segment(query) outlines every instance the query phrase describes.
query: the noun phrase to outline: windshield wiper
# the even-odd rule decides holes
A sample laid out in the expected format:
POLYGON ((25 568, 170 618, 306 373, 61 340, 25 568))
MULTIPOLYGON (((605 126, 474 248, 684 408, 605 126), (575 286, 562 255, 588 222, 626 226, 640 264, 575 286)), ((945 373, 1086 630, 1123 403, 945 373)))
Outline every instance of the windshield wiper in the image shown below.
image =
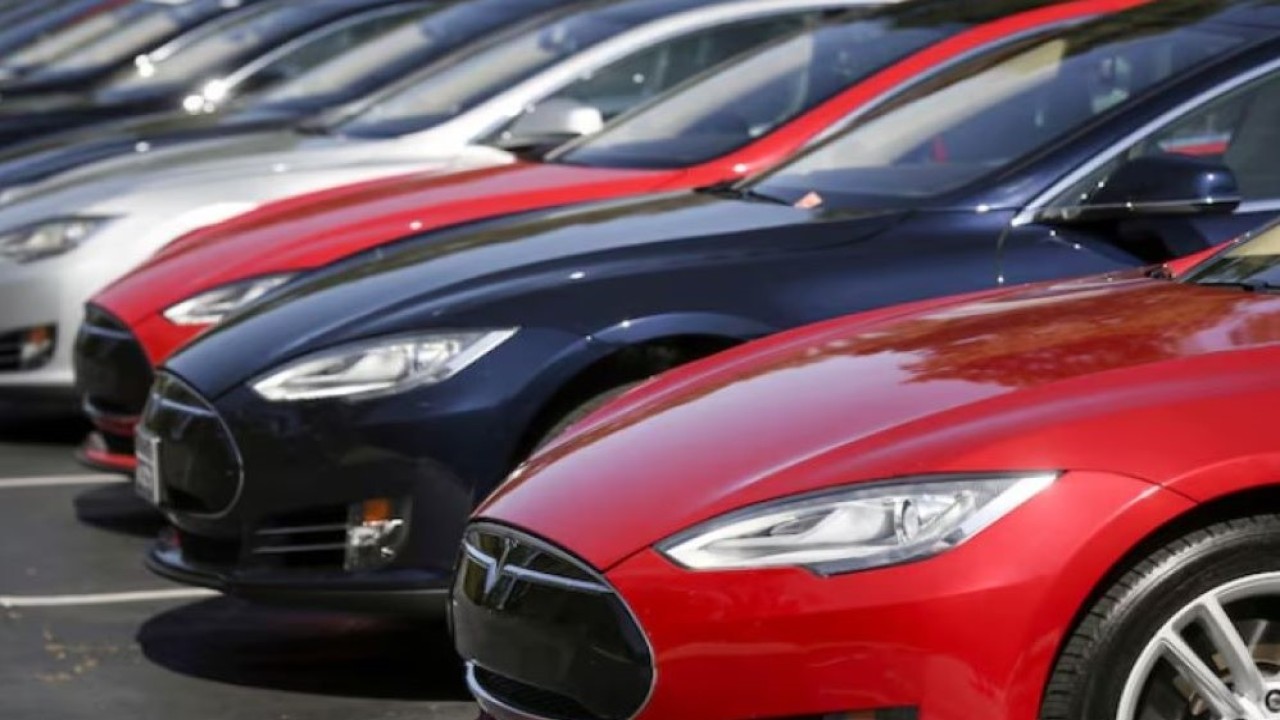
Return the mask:
POLYGON ((297 123, 294 127, 294 131, 300 135, 315 136, 325 136, 333 134, 333 127, 326 121, 322 119, 312 119, 297 123))
POLYGON ((1262 293, 1273 293, 1280 292, 1280 284, 1276 284, 1263 281, 1253 280, 1240 280, 1238 281, 1191 281, 1193 284, 1205 287, 1211 287, 1230 288, 1243 290, 1247 292, 1262 293))
POLYGON ((793 203, 785 199, 777 197, 749 188, 738 187, 738 181, 726 181, 696 189, 697 192, 735 199, 762 202, 791 207, 793 203))

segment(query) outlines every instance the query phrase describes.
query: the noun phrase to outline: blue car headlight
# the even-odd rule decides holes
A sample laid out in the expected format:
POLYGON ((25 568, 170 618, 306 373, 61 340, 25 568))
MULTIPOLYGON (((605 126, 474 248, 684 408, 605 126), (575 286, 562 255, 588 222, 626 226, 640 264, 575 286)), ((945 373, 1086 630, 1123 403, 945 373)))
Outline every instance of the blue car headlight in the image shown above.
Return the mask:
POLYGON ((340 398, 348 400, 358 400, 398 393, 417 387, 442 382, 454 376, 508 340, 517 332, 513 329, 471 331, 445 331, 377 340, 334 349, 302 358, 251 383, 253 390, 264 399, 275 402, 288 402, 340 398))

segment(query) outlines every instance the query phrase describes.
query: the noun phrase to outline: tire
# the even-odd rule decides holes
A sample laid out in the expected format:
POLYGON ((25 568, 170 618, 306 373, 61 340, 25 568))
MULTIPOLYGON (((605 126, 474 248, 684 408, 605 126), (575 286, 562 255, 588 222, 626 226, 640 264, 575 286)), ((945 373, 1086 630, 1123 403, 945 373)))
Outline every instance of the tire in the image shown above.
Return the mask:
POLYGON ((1113 583, 1085 613, 1063 647, 1047 685, 1040 712, 1040 720, 1135 720, 1138 706, 1153 711, 1143 719, 1195 720, 1217 717, 1203 702, 1204 693, 1195 694, 1190 702, 1169 682, 1174 666, 1165 659, 1169 640, 1157 642, 1157 634, 1175 632, 1219 676, 1234 685, 1236 678, 1216 659, 1226 656, 1214 649, 1207 626, 1200 618, 1206 603, 1220 603, 1240 637, 1258 630, 1248 657, 1256 665, 1264 650, 1270 658, 1280 647, 1280 515, 1262 515, 1214 524, 1174 540, 1144 558, 1113 583), (1241 600, 1245 585, 1260 595, 1241 600))
POLYGON ((605 391, 594 396, 572 409, 552 426, 547 432, 543 434, 534 447, 534 453, 540 450, 562 434, 572 426, 611 401, 644 382, 639 381, 630 383, 605 391))

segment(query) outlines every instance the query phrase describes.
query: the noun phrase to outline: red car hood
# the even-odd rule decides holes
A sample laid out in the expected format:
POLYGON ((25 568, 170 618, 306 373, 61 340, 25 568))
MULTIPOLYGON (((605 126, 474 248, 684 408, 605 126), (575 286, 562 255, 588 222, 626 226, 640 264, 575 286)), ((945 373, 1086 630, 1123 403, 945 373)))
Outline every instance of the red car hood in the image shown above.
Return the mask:
POLYGON ((274 203, 224 223, 190 234, 162 251, 149 262, 102 292, 94 301, 132 326, 186 298, 227 283, 268 274, 312 269, 374 247, 420 233, 488 217, 658 190, 679 176, 679 172, 603 169, 557 165, 519 163, 449 175, 408 176, 322 191, 274 203))
POLYGON ((1260 383, 1256 353, 1271 353, 1270 369, 1280 358, 1280 297, 1127 277, 1010 290, 977 300, 926 303, 911 309, 845 318, 750 345, 651 382, 593 416, 525 466, 478 512, 482 517, 519 526, 573 549, 603 569, 642 549, 711 518, 758 502, 845 484, 935 472, 1099 468, 1138 475, 1169 452, 1160 443, 1128 453, 1116 451, 1117 427, 1131 429, 1170 409, 1184 410, 1208 395, 1234 397, 1224 383, 1260 383))

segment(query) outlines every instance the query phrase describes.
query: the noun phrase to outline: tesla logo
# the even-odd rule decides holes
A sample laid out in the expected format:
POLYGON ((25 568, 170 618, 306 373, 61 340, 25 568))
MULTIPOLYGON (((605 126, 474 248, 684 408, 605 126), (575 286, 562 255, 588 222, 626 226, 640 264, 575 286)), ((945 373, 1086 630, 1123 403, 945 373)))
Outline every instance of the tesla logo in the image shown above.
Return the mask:
POLYGON ((500 548, 492 564, 485 568, 485 575, 483 587, 483 599, 485 603, 491 605, 497 588, 502 578, 512 553, 516 546, 515 541, 509 538, 499 537, 500 548))

